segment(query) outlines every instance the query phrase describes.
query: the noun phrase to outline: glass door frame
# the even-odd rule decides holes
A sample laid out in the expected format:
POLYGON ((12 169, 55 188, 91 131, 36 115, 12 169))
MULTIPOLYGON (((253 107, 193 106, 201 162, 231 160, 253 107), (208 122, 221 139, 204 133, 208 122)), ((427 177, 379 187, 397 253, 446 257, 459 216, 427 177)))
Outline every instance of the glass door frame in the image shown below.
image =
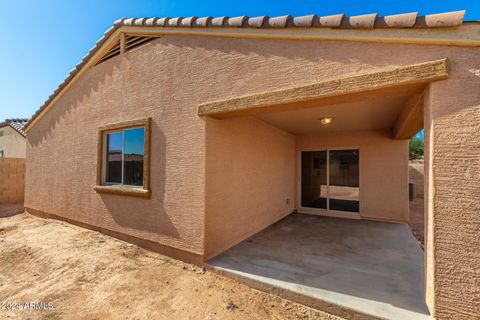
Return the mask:
MULTIPOLYGON (((340 217, 356 219, 360 219, 360 212, 354 212, 330 210, 330 199, 329 194, 330 190, 330 151, 339 150, 358 150, 360 154, 360 147, 356 146, 352 147, 341 147, 319 148, 306 148, 298 150, 297 165, 298 170, 297 175, 298 186, 297 191, 298 196, 297 199, 297 212, 301 213, 335 217, 340 217), (326 156, 327 160, 326 164, 327 170, 327 182, 326 205, 326 209, 319 208, 303 207, 302 204, 302 152, 314 152, 316 151, 320 152, 322 151, 326 151, 326 156)), ((361 157, 359 156, 359 202, 361 197, 361 157)))

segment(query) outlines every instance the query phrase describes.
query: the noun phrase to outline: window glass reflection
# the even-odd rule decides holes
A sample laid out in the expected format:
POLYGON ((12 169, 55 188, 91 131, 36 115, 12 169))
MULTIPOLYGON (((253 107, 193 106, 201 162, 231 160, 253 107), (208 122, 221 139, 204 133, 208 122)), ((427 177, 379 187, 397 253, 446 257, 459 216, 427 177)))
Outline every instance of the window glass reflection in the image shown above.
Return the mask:
POLYGON ((354 212, 359 212, 359 150, 330 150, 329 187, 329 206, 330 210, 354 212))
POLYGON ((124 130, 124 177, 123 184, 127 185, 142 186, 143 184, 144 158, 144 128, 135 128, 135 129, 124 130))
POLYGON ((105 182, 118 184, 122 183, 122 136, 123 136, 122 132, 107 134, 107 146, 106 165, 106 169, 105 182))

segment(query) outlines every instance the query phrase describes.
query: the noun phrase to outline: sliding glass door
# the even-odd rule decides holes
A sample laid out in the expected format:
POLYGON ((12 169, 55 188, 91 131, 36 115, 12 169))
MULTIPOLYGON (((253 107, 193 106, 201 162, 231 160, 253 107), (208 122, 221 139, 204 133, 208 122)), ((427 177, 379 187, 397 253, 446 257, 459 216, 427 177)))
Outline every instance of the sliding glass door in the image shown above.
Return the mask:
POLYGON ((329 153, 329 206, 329 210, 336 211, 359 212, 359 150, 330 150, 329 153))
POLYGON ((311 209, 315 210, 348 212, 359 213, 359 149, 347 149, 345 150, 301 151, 301 201, 300 208, 311 209))
POLYGON ((308 152, 302 152, 301 167, 302 174, 301 177, 302 181, 301 198, 301 206, 306 207, 322 209, 327 209, 327 151, 310 151, 308 152))

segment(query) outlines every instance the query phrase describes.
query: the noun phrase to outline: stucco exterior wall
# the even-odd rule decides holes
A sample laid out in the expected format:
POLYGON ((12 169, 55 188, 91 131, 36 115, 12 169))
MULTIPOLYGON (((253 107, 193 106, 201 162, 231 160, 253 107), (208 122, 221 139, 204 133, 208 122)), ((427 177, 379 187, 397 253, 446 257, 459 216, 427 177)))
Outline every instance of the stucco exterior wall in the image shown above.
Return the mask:
POLYGON ((71 220, 163 244, 199 256, 203 256, 204 178, 204 123, 196 114, 196 98, 202 97, 204 88, 196 84, 198 79, 190 76, 190 71, 201 68, 190 54, 195 54, 194 50, 184 50, 177 46, 169 46, 169 41, 160 40, 146 45, 100 64, 89 70, 33 128, 28 134, 26 188, 25 207, 71 220), (151 199, 96 193, 93 188, 96 182, 98 128, 104 125, 152 116, 151 155, 151 199))
POLYGON ((294 185, 294 152, 295 144, 294 136, 284 131, 255 118, 241 118, 224 120, 207 119, 206 195, 205 252, 208 259, 254 234, 294 211, 295 206, 294 201, 295 194, 294 185))
POLYGON ((296 159, 297 177, 299 173, 299 153, 303 150, 320 150, 330 148, 353 148, 358 147, 360 151, 360 217, 367 219, 374 219, 401 222, 408 222, 408 140, 392 140, 390 130, 380 130, 378 131, 352 131, 332 132, 310 135, 296 135, 296 159))
POLYGON ((451 60, 451 76, 449 80, 431 84, 426 92, 425 101, 425 128, 426 148, 429 152, 426 158, 426 171, 425 188, 428 199, 426 212, 428 217, 427 240, 427 299, 436 319, 478 319, 480 312, 480 288, 479 284, 480 274, 480 179, 480 69, 479 64, 480 48, 473 48, 466 55, 456 56, 451 60))
POLYGON ((4 151, 4 158, 26 158, 26 139, 11 127, 10 126, 0 127, 0 151, 4 151))
MULTIPOLYGON (((153 241, 201 255, 204 249, 205 167, 205 120, 195 114, 200 103, 322 80, 331 76, 333 69, 337 75, 370 70, 374 66, 389 65, 393 62, 372 59, 367 55, 353 60, 342 54, 374 47, 385 53, 399 48, 392 46, 337 42, 300 41, 220 38, 171 35, 162 37, 100 64, 87 71, 78 82, 74 83, 52 108, 28 133, 26 186, 26 207, 73 220, 153 241), (95 193, 92 187, 95 183, 97 130, 101 125, 152 116, 152 158, 151 164, 152 198, 148 200, 95 193)), ((397 61, 392 63, 408 63, 421 61, 424 57, 397 61)))
POLYGON ((6 204, 23 203, 24 199, 25 175, 25 159, 17 158, 0 158, 0 204, 6 204))
MULTIPOLYGON (((249 94, 311 83, 343 75, 368 72, 376 68, 413 64, 447 57, 451 66, 450 79, 433 84, 428 94, 431 115, 429 148, 434 151, 428 166, 429 223, 432 251, 426 250, 431 271, 427 275, 427 289, 431 309, 436 313, 437 319, 460 317, 473 319, 478 312, 478 254, 479 202, 478 156, 479 144, 479 48, 336 41, 306 41, 202 37, 169 35, 163 36, 121 56, 109 60, 91 69, 63 95, 53 108, 29 131, 27 151, 26 207, 181 249, 200 256, 204 254, 205 243, 213 240, 206 239, 208 212, 208 176, 211 166, 207 162, 208 120, 195 115, 199 104, 249 94), (95 192, 97 130, 100 125, 152 116, 152 200, 99 194, 95 192)), ((386 210, 377 203, 365 213, 373 218, 386 210)), ((238 225, 238 235, 250 232, 249 225, 238 225)), ((388 214, 404 220, 404 215, 396 211, 388 214)), ((222 249, 222 244, 213 244, 214 251, 222 249)), ((258 128, 256 132, 270 131, 258 128)))

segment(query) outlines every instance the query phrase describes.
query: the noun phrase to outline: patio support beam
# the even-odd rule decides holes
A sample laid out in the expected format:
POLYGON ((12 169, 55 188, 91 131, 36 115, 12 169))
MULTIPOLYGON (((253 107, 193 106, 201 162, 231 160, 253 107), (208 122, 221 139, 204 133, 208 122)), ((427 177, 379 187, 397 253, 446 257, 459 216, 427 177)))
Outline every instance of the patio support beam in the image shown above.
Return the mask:
POLYGON ((248 95, 224 100, 205 103, 201 104, 198 109, 198 116, 211 116, 218 119, 257 114, 274 111, 283 111, 311 107, 316 107, 323 104, 334 104, 349 101, 353 99, 362 100, 382 93, 395 94, 409 94, 422 92, 425 86, 430 82, 448 78, 448 59, 442 59, 411 65, 383 69, 365 74, 328 80, 303 86, 248 95))
POLYGON ((423 123, 424 119, 423 114, 423 94, 419 94, 417 95, 413 95, 407 102, 400 114, 393 128, 393 139, 409 139, 412 137, 423 128, 423 123))

